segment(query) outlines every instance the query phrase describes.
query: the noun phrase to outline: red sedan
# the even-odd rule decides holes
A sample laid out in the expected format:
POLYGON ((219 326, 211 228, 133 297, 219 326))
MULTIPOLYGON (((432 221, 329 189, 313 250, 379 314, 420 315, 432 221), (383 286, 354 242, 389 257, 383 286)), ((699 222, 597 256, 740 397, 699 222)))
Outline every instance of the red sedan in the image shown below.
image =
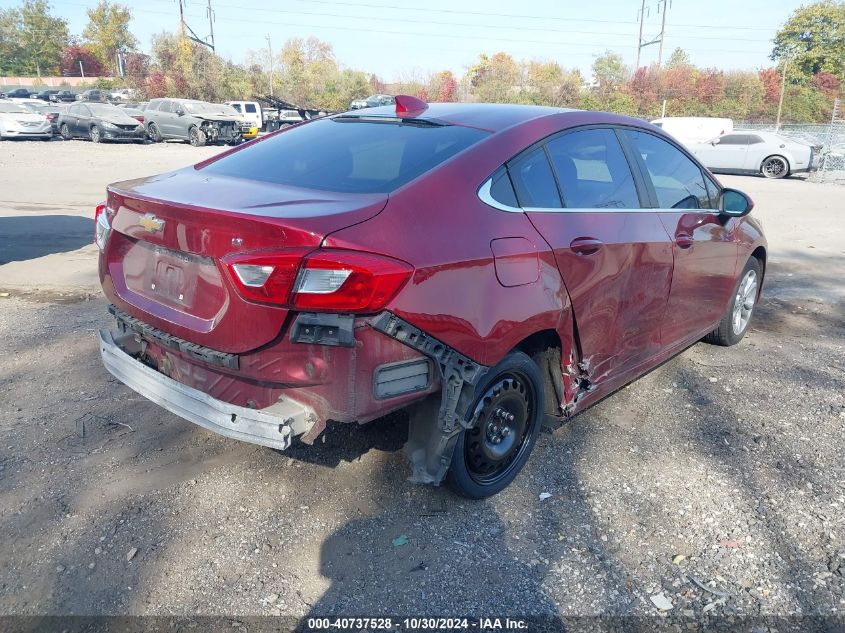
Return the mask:
POLYGON ((416 483, 448 483, 460 494, 482 498, 502 490, 523 469, 546 414, 562 417, 581 411, 699 340, 732 346, 744 336, 763 282, 768 247, 758 222, 748 215, 753 204, 743 193, 725 188, 672 138, 644 121, 611 114, 539 107, 477 104, 430 104, 401 95, 392 106, 347 113, 299 124, 176 172, 111 185, 96 218, 100 278, 118 325, 100 332, 101 354, 108 370, 131 388, 187 420, 230 437, 284 450, 296 438, 311 444, 330 421, 364 423, 401 408, 409 408, 408 454, 416 483))

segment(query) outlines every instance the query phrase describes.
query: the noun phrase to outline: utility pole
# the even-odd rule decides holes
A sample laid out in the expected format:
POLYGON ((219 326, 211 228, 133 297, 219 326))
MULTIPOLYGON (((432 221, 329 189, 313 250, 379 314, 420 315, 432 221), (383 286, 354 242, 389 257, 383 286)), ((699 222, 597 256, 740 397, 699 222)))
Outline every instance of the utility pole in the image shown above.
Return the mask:
POLYGON ((660 35, 659 36, 659 46, 658 63, 658 67, 662 67, 662 61, 664 41, 665 32, 666 16, 668 9, 668 0, 662 0, 663 4, 663 11, 660 35))
POLYGON ((80 69, 81 76, 84 80, 85 77, 82 60, 78 60, 78 62, 80 69))
POLYGON ((184 13, 183 0, 178 0, 179 5, 180 21, 180 33, 181 37, 185 37, 185 26, 184 13))
POLYGON ((635 69, 635 73, 639 69, 640 65, 641 53, 643 46, 643 38, 642 38, 645 13, 645 8, 646 0, 642 0, 642 3, 640 11, 640 17, 639 32, 637 53, 635 69))
POLYGON ((781 118, 783 101, 784 97, 786 77, 788 65, 788 57, 784 57, 784 61, 783 65, 782 76, 781 89, 779 99, 776 121, 776 126, 775 131, 777 132, 779 130, 781 118))
POLYGON ((215 47, 214 34, 213 27, 214 15, 211 4, 211 0, 208 0, 208 5, 207 10, 209 22, 210 33, 211 45, 211 49, 215 51, 215 47))
POLYGON ((273 93, 274 89, 273 82, 273 61, 271 43, 271 38, 269 34, 266 37, 268 45, 268 49, 270 72, 269 82, 270 84, 270 97, 274 96, 273 93))

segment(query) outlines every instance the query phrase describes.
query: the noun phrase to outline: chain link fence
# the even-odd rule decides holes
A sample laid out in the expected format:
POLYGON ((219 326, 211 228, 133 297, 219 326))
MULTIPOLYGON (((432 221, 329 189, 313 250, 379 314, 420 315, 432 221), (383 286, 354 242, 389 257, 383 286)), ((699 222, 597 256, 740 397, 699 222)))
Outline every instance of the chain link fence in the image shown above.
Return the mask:
POLYGON ((822 161, 818 170, 812 173, 810 178, 815 181, 845 184, 845 103, 838 99, 834 102, 833 113, 830 123, 824 124, 783 124, 778 128, 773 124, 749 123, 739 123, 735 124, 735 130, 761 131, 776 132, 784 136, 807 142, 813 145, 822 147, 822 161))

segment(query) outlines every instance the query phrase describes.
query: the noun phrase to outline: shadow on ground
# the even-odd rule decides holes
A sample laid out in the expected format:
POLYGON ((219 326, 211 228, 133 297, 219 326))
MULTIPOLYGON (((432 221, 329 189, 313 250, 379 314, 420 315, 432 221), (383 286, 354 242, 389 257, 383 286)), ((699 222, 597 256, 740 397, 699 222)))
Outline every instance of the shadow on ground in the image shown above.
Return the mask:
POLYGON ((77 216, 61 215, 50 215, 40 216, 23 216, 0 217, 0 265, 15 261, 24 261, 52 254, 76 250, 91 243, 93 239, 94 224, 92 219, 77 216))

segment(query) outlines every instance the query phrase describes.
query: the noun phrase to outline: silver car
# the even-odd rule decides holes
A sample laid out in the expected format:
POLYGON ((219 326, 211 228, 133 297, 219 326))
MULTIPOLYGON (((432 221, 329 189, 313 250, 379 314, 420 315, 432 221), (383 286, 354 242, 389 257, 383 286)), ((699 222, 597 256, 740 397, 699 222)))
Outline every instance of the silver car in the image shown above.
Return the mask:
POLYGON ((820 148, 805 142, 789 138, 770 132, 734 131, 703 143, 691 144, 689 147, 697 158, 711 171, 719 173, 750 174, 761 174, 768 178, 782 178, 794 173, 814 171, 818 167, 821 156, 820 148))
POLYGON ((243 131, 246 125, 241 116, 230 106, 186 99, 160 98, 151 100, 144 111, 145 123, 149 137, 155 142, 171 139, 187 141, 194 146, 202 146, 208 143, 224 142, 233 145, 240 143, 243 139, 243 131))

